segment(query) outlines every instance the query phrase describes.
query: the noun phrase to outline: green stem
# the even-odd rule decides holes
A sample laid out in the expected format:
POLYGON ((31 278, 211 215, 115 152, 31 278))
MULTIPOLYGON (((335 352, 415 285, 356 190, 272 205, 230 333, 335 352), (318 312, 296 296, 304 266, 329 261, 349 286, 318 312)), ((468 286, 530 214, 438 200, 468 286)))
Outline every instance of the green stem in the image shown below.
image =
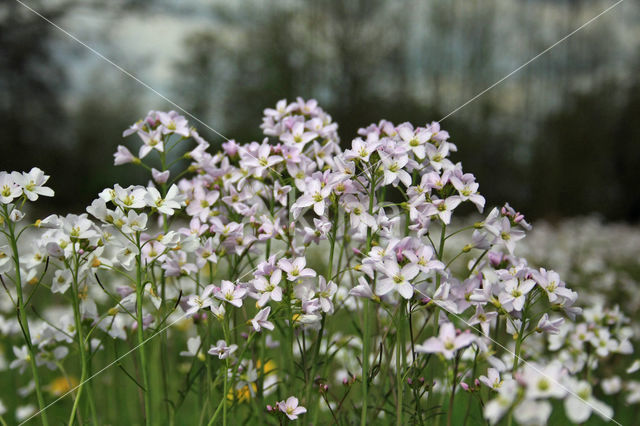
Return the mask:
MULTIPOLYGON (((229 358, 228 356, 225 360, 225 369, 223 379, 223 395, 221 401, 223 413, 223 426, 227 426, 227 405, 226 401, 229 390, 228 386, 229 358)), ((230 343, 230 334, 228 328, 228 322, 226 317, 223 323, 223 331, 227 346, 230 343)), ((238 357, 238 365, 242 359, 239 358, 238 357)), ((226 312, 224 316, 227 316, 226 312)))
MULTIPOLYGON (((369 366, 370 338, 369 300, 365 298, 363 305, 364 324, 363 325, 363 349, 362 372, 362 405, 360 426, 365 426, 367 422, 368 394, 369 366)), ((370 180, 369 203, 368 213, 372 216, 374 203, 376 182, 375 177, 375 169, 371 174, 370 180)), ((370 252, 372 244, 372 230, 369 226, 367 230, 367 254, 370 252)))
MULTIPOLYGON (((524 332, 530 299, 528 296, 523 309, 522 322, 518 334, 516 342, 516 346, 514 356, 512 372, 512 376, 514 377, 518 369, 521 355, 521 349, 522 343, 524 339, 524 332)), ((514 409, 510 409, 508 414, 507 423, 509 426, 512 424, 513 410, 514 409)))
POLYGON ((15 236, 15 225, 9 218, 9 212, 6 205, 3 205, 4 218, 9 230, 9 241, 12 251, 12 255, 15 268, 15 282, 17 293, 17 298, 18 320, 24 333, 29 357, 29 361, 32 372, 38 402, 39 412, 43 426, 48 426, 48 418, 45 412, 45 405, 35 358, 25 304, 24 302, 19 257, 19 251, 17 245, 17 240, 15 236))
MULTIPOLYGON (((325 321, 326 317, 323 313, 322 317, 320 330, 314 346, 314 352, 311 359, 311 369, 306 391, 306 401, 311 411, 310 418, 312 419, 316 416, 317 400, 312 405, 311 400, 311 392, 313 388, 313 384, 315 379, 316 369, 318 363, 317 361, 319 354, 322 339, 325 327, 325 321)), ((334 211, 334 220, 332 227, 330 238, 330 250, 327 270, 325 276, 327 281, 331 280, 333 269, 335 247, 339 222, 338 205, 337 200, 333 203, 334 211)))
MULTIPOLYGON (((80 382, 68 423, 71 426, 73 423, 80 399, 88 373, 88 359, 86 349, 82 319, 79 306, 79 284, 78 279, 79 259, 74 246, 74 255, 72 268, 72 298, 75 324, 78 341, 78 345, 81 361, 81 375, 80 382)), ((89 401, 90 408, 93 424, 98 424, 95 410, 95 406, 92 401, 89 401)), ((92 395, 88 395, 90 399, 92 395)))
POLYGON ((144 293, 143 280, 143 269, 141 252, 140 247, 140 232, 136 232, 136 242, 138 249, 138 253, 136 256, 136 311, 137 327, 138 349, 140 360, 141 373, 143 379, 144 393, 145 422, 147 426, 152 425, 151 416, 151 395, 150 397, 151 388, 149 383, 148 370, 144 341, 143 318, 143 297, 144 293))
MULTIPOLYGON (((440 243, 437 254, 438 260, 442 261, 444 253, 444 249, 446 238, 446 224, 442 222, 442 226, 440 239, 440 243)), ((439 311, 440 307, 436 302, 434 310, 434 334, 438 332, 439 322, 439 311)), ((440 285, 441 279, 440 274, 436 274, 436 292, 440 285)))
POLYGON ((77 290, 77 283, 74 283, 74 288, 72 289, 73 295, 73 307, 78 339, 78 345, 81 358, 81 372, 80 383, 75 398, 71 413, 67 425, 72 426, 74 422, 75 416, 81 397, 87 375, 86 361, 86 357, 84 345, 84 341, 82 337, 82 327, 81 316, 80 316, 77 290))
MULTIPOLYGON (((467 403, 467 405, 463 422, 463 426, 466 426, 471 409, 471 403, 473 398, 471 394, 470 393, 467 403)), ((479 348, 476 348, 473 365, 472 370, 471 379, 475 379, 476 376, 477 362, 479 352, 479 348)))
POLYGON ((403 407, 404 385, 403 381, 404 361, 404 352, 405 348, 404 337, 404 324, 406 307, 406 301, 402 300, 397 318, 397 322, 396 355, 396 388, 397 393, 396 414, 396 425, 399 426, 403 425, 403 407))
POLYGON ((461 352, 459 351, 455 358, 454 365, 451 394, 449 399, 449 403, 447 415, 447 426, 451 426, 452 424, 454 402, 455 398, 455 394, 457 383, 457 376, 456 378, 458 372, 459 362, 461 352))

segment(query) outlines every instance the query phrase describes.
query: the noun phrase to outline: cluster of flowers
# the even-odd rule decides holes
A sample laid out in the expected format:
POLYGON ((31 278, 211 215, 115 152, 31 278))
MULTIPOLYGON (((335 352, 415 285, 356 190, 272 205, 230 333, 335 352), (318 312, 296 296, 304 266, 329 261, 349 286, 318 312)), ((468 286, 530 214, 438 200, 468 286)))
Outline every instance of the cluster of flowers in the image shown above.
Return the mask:
MULTIPOLYGON (((554 271, 532 267, 514 251, 531 227, 510 205, 492 209, 479 223, 455 229, 452 215, 466 203, 482 213, 486 204, 475 178, 449 157, 458 149, 435 121, 420 127, 383 121, 361 129, 347 150, 341 150, 336 124, 316 102, 299 99, 264 110, 263 141, 241 144, 229 139, 218 153, 177 113, 152 111, 123 134, 138 136, 142 143, 137 158, 126 146, 118 146, 114 163, 141 165, 152 173, 148 185, 104 189, 82 215, 50 216, 32 225, 40 229, 30 243, 18 245, 16 225, 23 217, 17 203, 53 195, 41 170, 0 175, 2 226, 9 245, 0 247, 0 273, 9 278, 4 287, 19 315, 5 333, 16 338, 22 330, 26 341, 14 347, 13 368, 31 368, 40 410, 45 406, 37 367, 61 368, 76 351, 82 371, 70 416, 90 416, 95 423, 102 415, 94 405, 96 390, 87 384, 91 358, 106 347, 106 337, 124 341, 137 338, 137 384, 144 396, 143 415, 148 425, 161 404, 174 417, 199 376, 201 381, 201 418, 228 423, 230 409, 258 419, 266 411, 295 420, 304 412, 315 425, 320 418, 361 422, 392 415, 400 425, 409 419, 421 423, 448 400, 447 421, 451 424, 456 398, 466 404, 465 424, 475 404, 491 424, 512 416, 522 424, 544 424, 552 413, 550 399, 563 399, 567 418, 582 423, 594 412, 608 420, 615 415, 609 406, 592 395, 592 385, 601 380, 615 389, 615 379, 588 374, 613 354, 632 354, 632 331, 625 316, 614 309, 580 309, 577 295, 554 271), (185 387, 177 391, 151 389, 149 375, 152 370, 169 382, 176 377, 165 355, 157 366, 150 362, 146 346, 156 344, 166 353, 168 333, 187 347, 176 355, 192 364, 183 373, 185 387), (39 285, 65 297, 69 304, 58 311, 55 325, 43 318, 28 319, 25 309, 39 285), (465 241, 450 255, 451 239, 465 241), (185 158, 189 163, 181 173, 174 169, 185 158), (150 152, 157 151, 157 164, 150 164, 150 152), (170 326, 187 322, 179 331, 170 326), (25 283, 35 289, 27 296, 25 283), (467 258, 467 267, 456 267, 467 258), (158 343, 147 343, 158 334, 158 343)), ((46 423, 46 411, 38 413, 46 423)))
POLYGON ((635 360, 631 363, 619 362, 614 365, 608 361, 618 354, 631 354, 634 350, 634 337, 638 332, 638 323, 633 321, 640 306, 637 290, 640 276, 637 266, 637 248, 640 244, 640 234, 635 227, 619 224, 602 224, 597 218, 579 218, 565 221, 555 226, 541 223, 524 243, 521 250, 532 262, 549 265, 560 271, 567 281, 580 286, 581 299, 590 306, 578 321, 564 323, 558 334, 549 337, 550 348, 574 374, 590 374, 601 379, 596 383, 606 395, 622 395, 626 404, 637 404, 640 400, 640 384, 635 373, 640 370, 640 361, 635 360))

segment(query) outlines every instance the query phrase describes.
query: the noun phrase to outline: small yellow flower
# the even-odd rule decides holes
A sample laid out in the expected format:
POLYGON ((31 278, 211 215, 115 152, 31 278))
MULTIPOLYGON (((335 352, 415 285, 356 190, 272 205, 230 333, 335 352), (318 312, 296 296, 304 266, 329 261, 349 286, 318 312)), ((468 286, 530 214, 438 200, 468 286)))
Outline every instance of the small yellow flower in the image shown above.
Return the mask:
MULTIPOLYGON (((247 402, 250 400, 252 393, 254 394, 257 390, 257 386, 255 383, 251 383, 252 391, 251 393, 248 386, 246 385, 240 389, 235 391, 235 400, 240 403, 247 402)), ((234 401, 234 390, 230 389, 227 395, 227 401, 234 401)))
POLYGON ((60 396, 68 392, 79 384, 78 380, 72 376, 67 377, 61 376, 54 379, 45 389, 53 396, 60 396))

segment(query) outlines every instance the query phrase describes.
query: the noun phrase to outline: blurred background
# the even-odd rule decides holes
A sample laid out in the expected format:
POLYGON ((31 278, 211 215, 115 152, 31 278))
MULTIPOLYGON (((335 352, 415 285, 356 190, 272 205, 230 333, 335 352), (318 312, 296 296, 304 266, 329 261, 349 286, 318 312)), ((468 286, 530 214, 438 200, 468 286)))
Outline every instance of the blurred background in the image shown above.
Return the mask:
MULTIPOLYGON (((385 118, 397 123, 409 121, 417 125, 437 121, 612 4, 613 0, 252 0, 217 1, 191 0, 22 0, 231 139, 246 142, 259 139, 262 110, 283 98, 316 98, 338 123, 343 145, 349 145, 358 128, 385 118)), ((490 206, 508 201, 531 219, 557 220, 569 216, 597 213, 607 220, 638 222, 640 213, 640 3, 626 1, 442 123, 460 150, 453 157, 476 175, 490 206)), ((130 166, 114 167, 112 154, 122 141, 121 132, 152 109, 169 109, 173 107, 13 0, 0 3, 0 170, 27 170, 37 165, 50 175, 56 198, 37 202, 44 212, 81 212, 103 187, 117 183, 144 183, 146 179, 130 166)), ((223 140, 191 120, 214 146, 223 140)))

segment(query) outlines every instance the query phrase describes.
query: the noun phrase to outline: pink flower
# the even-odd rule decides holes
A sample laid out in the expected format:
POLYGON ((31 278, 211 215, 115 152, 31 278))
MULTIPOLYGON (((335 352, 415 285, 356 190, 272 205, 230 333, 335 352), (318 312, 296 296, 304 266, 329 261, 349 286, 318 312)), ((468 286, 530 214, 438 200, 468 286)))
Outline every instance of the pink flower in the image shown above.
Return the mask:
POLYGON ((503 382, 497 369, 493 368, 489 368, 487 372, 487 376, 479 376, 480 383, 481 382, 490 388, 496 390, 501 387, 503 382))
POLYGON ((114 165, 120 165, 135 162, 136 158, 130 151, 129 149, 122 145, 118 145, 117 150, 113 155, 114 157, 114 165))
POLYGON ((229 281, 223 280, 220 288, 215 290, 215 297, 223 301, 231 304, 237 307, 241 307, 243 303, 242 300, 245 296, 247 292, 247 289, 235 285, 229 281))
POLYGON ((468 331, 456 335, 456 331, 454 325, 451 323, 445 323, 440 328, 438 337, 431 337, 422 345, 416 345, 416 351, 423 353, 442 353, 446 359, 452 359, 456 351, 470 345, 475 341, 476 337, 468 331))
MULTIPOLYGON (((170 171, 168 170, 163 171, 165 172, 161 172, 154 168, 152 168, 151 173, 152 171, 152 176, 154 180, 157 184, 163 184, 167 182, 170 175, 170 171)), ((116 165, 118 165, 117 162, 116 165)))
POLYGON ((138 132, 138 134, 142 140, 143 144, 140 148, 139 153, 139 157, 143 158, 147 155, 154 149, 160 152, 164 152, 164 145, 162 135, 159 129, 148 133, 143 131, 138 132))
POLYGON ((405 299, 410 299, 413 295, 414 291, 413 287, 409 281, 416 277, 420 272, 419 268, 414 264, 408 264, 401 268, 395 260, 384 260, 384 266, 377 268, 388 277, 380 280, 376 289, 376 294, 381 297, 394 289, 405 299))
POLYGON ((270 299, 276 302, 280 302, 282 299, 282 289, 277 285, 280 283, 282 276, 282 271, 276 268, 268 279, 264 276, 257 276, 253 283, 254 288, 259 294, 257 305, 261 307, 265 305, 270 299))
POLYGON ((185 313, 187 315, 192 315, 201 309, 205 309, 209 307, 213 304, 213 300, 210 297, 216 287, 213 285, 208 285, 204 290, 201 295, 191 295, 187 301, 189 308, 185 313))
POLYGON ((424 214, 428 216, 432 216, 437 215, 441 221, 445 224, 449 224, 451 220, 451 216, 453 211, 462 201, 460 197, 456 196, 452 196, 445 199, 433 199, 431 204, 428 204, 424 212, 424 214))
POLYGON ((228 358, 231 354, 237 350, 238 346, 234 344, 229 345, 223 340, 218 340, 215 346, 212 345, 208 352, 209 354, 218 356, 219 359, 224 359, 228 358))
POLYGON ((158 112, 157 116, 160 121, 162 125, 162 134, 168 134, 173 133, 178 134, 186 138, 190 136, 189 126, 187 120, 176 112, 174 111, 167 112, 158 112))
POLYGON ((378 301, 381 299, 374 294, 370 286, 364 277, 360 277, 358 280, 358 285, 352 288, 348 293, 352 296, 371 299, 371 300, 378 301))
POLYGON ((244 165, 252 170, 255 176, 259 177, 263 176, 266 170, 271 168, 276 164, 283 160, 282 156, 271 155, 272 146, 267 143, 265 138, 265 142, 260 146, 255 155, 246 150, 241 151, 241 156, 243 157, 244 165))
POLYGON ((311 178, 306 178, 304 195, 297 200, 292 207, 292 211, 294 212, 294 217, 297 217, 302 209, 313 205, 314 211, 318 216, 323 216, 325 209, 325 199, 328 198, 331 193, 331 188, 329 185, 325 185, 319 180, 311 178))
POLYGON ((268 322, 268 318, 270 313, 270 307, 266 307, 258 312, 254 318, 250 320, 252 326, 256 332, 260 332, 262 328, 269 330, 274 330, 274 324, 269 321, 268 322))
POLYGON ((291 131, 285 133, 280 136, 280 140, 286 144, 291 145, 298 145, 302 147, 315 138, 319 135, 315 132, 309 132, 305 131, 304 122, 296 122, 291 129, 291 131))
POLYGON ((309 268, 305 268, 306 264, 306 259, 303 257, 297 257, 293 262, 288 259, 281 259, 278 263, 279 268, 283 270, 282 271, 287 273, 287 279, 290 281, 294 281, 306 277, 312 277, 316 276, 316 272, 309 268))
POLYGON ((277 403, 277 407, 291 420, 296 420, 299 415, 307 412, 306 408, 298 405, 298 400, 295 396, 290 396, 286 401, 282 401, 277 403))

